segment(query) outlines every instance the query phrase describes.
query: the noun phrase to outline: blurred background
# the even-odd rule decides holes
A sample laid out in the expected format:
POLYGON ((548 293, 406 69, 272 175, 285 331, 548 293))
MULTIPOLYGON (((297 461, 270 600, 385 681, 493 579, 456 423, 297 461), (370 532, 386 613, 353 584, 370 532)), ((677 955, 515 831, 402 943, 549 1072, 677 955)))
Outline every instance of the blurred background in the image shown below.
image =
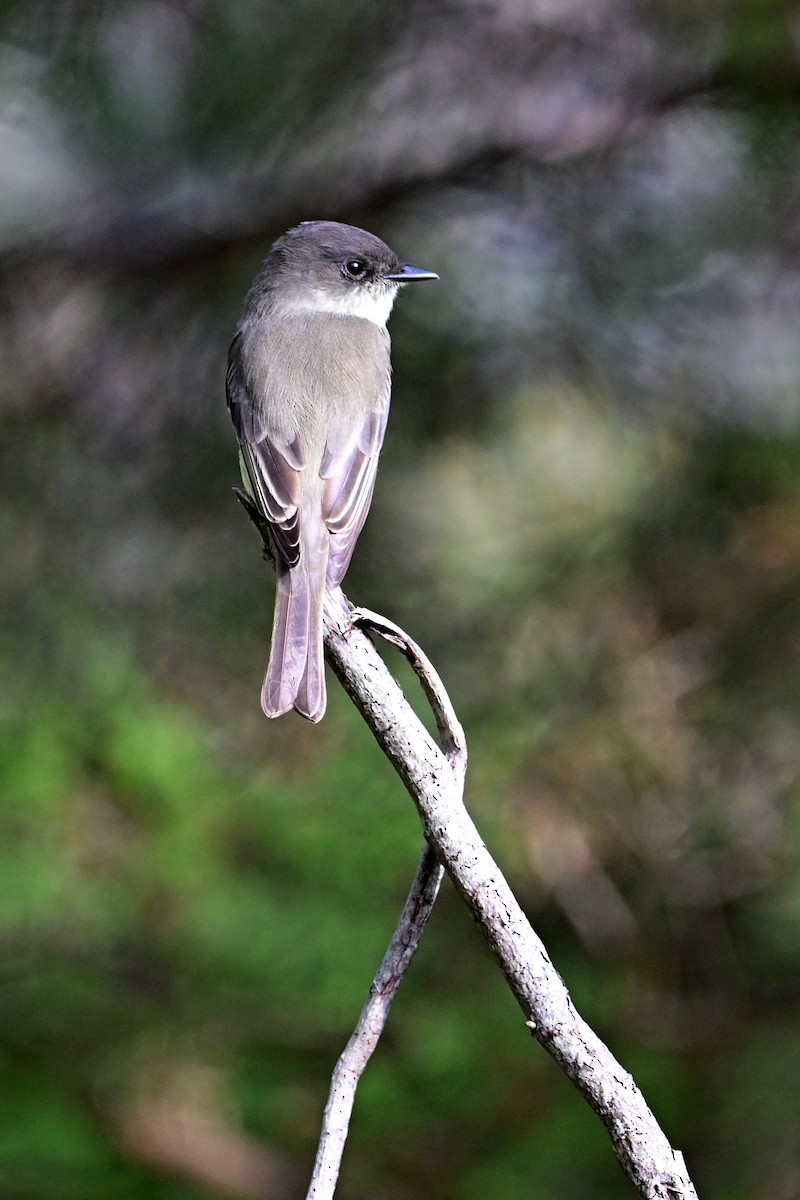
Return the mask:
MULTIPOLYGON (((246 289, 274 237, 303 218, 334 218, 365 226, 442 280, 404 294, 393 317, 394 405, 375 501, 345 586, 349 596, 406 626, 438 664, 470 738, 469 805, 586 1017, 635 1076, 705 1198, 794 1200, 800 1192, 800 340, 800 6, 775 0, 293 0, 30 0, 0 7, 0 719, 0 1195, 6 1200, 294 1199, 305 1191, 331 1068, 353 1025, 415 869, 421 836, 412 804, 336 685, 324 724, 264 720, 258 702, 271 620, 272 580, 256 535, 230 493, 239 477, 223 392, 226 352, 246 289)), ((340 1192, 345 1199, 588 1200, 631 1194, 598 1121, 534 1042, 468 916, 447 886, 361 1087, 340 1192)))

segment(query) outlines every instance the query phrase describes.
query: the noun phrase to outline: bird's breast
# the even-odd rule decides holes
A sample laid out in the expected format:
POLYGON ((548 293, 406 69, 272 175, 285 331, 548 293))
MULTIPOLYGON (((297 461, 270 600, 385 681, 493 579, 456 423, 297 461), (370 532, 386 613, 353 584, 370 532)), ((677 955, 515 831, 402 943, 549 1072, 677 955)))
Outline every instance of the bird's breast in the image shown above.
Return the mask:
POLYGON ((243 330, 242 358, 249 394, 271 439, 288 444, 298 439, 309 466, 320 460, 333 431, 337 441, 360 429, 366 417, 388 399, 390 365, 387 329, 361 318, 327 313, 296 311, 264 318, 248 330, 243 330))

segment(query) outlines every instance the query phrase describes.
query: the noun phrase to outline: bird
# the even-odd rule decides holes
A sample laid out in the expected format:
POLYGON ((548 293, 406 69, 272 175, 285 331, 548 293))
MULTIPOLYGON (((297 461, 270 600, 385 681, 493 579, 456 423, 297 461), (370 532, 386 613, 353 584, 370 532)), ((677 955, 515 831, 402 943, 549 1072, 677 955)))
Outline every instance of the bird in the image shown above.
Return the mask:
POLYGON ((293 709, 314 723, 322 719, 327 705, 323 655, 323 608, 325 593, 341 585, 369 509, 389 412, 391 383, 390 342, 386 324, 399 288, 410 282, 439 279, 437 274, 402 261, 383 240, 361 228, 333 221, 304 221, 275 240, 248 292, 229 352, 226 379, 227 402, 239 445, 240 469, 246 492, 267 525, 276 569, 275 607, 269 660, 261 693, 261 706, 267 717, 275 718, 293 709))

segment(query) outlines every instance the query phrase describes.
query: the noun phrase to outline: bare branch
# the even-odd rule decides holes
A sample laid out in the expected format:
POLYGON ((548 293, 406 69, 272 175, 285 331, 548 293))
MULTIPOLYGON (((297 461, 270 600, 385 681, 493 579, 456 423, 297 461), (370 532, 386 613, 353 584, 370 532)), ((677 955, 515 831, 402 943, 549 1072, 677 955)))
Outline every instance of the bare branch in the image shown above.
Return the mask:
POLYGON ((326 599, 326 651, 330 664, 404 782, 419 811, 425 835, 478 922, 525 1015, 527 1026, 576 1086, 607 1128, 621 1165, 641 1195, 649 1200, 695 1200, 696 1193, 679 1151, 673 1150, 633 1079, 576 1011, 569 993, 464 807, 460 786, 447 760, 429 736, 367 636, 345 618, 345 600, 339 590, 326 599))
POLYGON ((369 610, 360 607, 353 610, 352 619, 354 623, 373 630, 401 650, 414 669, 419 678, 434 715, 442 744, 442 750, 456 776, 457 781, 463 786, 467 763, 467 747, 464 732, 451 701, 438 673, 419 645, 404 631, 388 619, 369 610))
POLYGON ((354 1031, 333 1072, 330 1091, 324 1114, 321 1135, 307 1200, 329 1200, 334 1194, 349 1126, 357 1085, 383 1031, 394 996, 416 950, 435 901, 444 871, 430 845, 426 846, 399 922, 370 990, 370 994, 354 1031))
MULTIPOLYGON (((606 1127, 621 1165, 644 1200, 697 1200, 682 1154, 671 1147, 634 1080, 576 1011, 565 985, 480 836, 463 803, 462 780, 426 730, 366 634, 354 624, 352 612, 340 588, 325 595, 325 651, 329 663, 403 781, 417 807, 428 844, 444 866, 482 930, 524 1014, 528 1028, 576 1086, 606 1127)), ((412 655, 410 639, 379 617, 375 626, 385 625, 412 655)), ((252 506, 244 504, 252 518, 252 506)))
MULTIPOLYGON (((394 996, 417 948, 437 895, 444 871, 434 850, 426 845, 407 900, 389 947, 371 987, 370 995, 355 1030, 335 1068, 323 1119, 321 1135, 307 1200, 331 1200, 338 1178, 358 1083, 383 1031, 394 996)), ((367 626, 401 649, 418 675, 435 716, 443 750, 459 786, 463 790, 467 759, 467 748, 463 731, 440 677, 420 647, 399 627, 385 618, 367 610, 353 610, 351 619, 363 627, 367 626)))

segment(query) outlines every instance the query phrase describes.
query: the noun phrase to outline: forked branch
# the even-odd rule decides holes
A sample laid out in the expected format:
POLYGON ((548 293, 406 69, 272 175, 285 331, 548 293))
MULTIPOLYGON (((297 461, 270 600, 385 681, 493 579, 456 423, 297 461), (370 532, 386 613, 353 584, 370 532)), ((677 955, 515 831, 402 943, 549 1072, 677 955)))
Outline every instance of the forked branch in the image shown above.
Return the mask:
MULTIPOLYGON (((319 1144, 307 1200, 332 1200, 337 1183, 358 1083, 383 1031, 395 994, 416 951, 436 899, 444 871, 433 848, 426 845, 398 925, 376 976, 355 1030, 335 1067, 324 1113, 319 1144)), ((397 626, 374 613, 359 608, 351 614, 353 622, 378 632, 405 654, 419 677, 435 717, 444 753, 457 782, 463 790, 467 753, 463 731, 439 676, 420 648, 397 626)))
MULTIPOLYGON (((528 1028, 580 1091, 608 1130, 619 1161, 641 1196, 649 1200, 697 1200, 682 1154, 672 1148, 635 1082, 576 1011, 568 991, 462 803, 463 780, 427 732, 365 632, 358 627, 340 588, 325 597, 325 644, 328 661, 404 783, 419 812, 426 841, 445 868, 481 928, 523 1012, 528 1028)), ((393 632, 407 644, 414 645, 395 627, 393 632)), ((376 626, 390 624, 375 617, 376 626)), ((253 518, 264 536, 262 523, 253 518)))

